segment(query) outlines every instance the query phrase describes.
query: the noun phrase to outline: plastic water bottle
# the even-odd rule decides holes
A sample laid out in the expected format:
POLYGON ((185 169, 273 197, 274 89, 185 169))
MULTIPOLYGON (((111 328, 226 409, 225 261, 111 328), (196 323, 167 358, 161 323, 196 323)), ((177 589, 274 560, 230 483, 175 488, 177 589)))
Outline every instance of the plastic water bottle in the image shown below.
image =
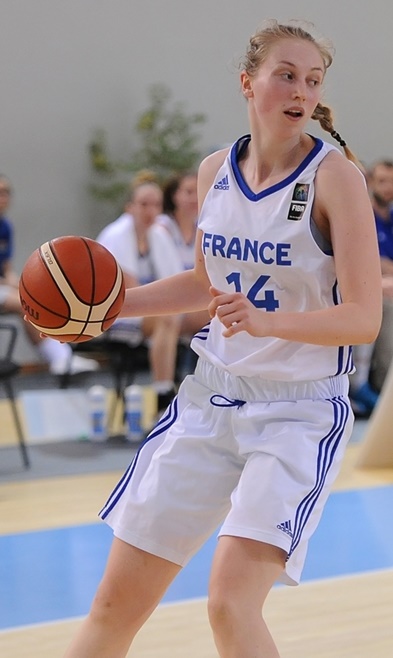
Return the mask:
POLYGON ((143 437, 142 419, 143 413, 143 391, 141 386, 137 385, 130 385, 124 390, 125 408, 126 432, 126 439, 132 443, 138 443, 142 441, 143 437))
POLYGON ((94 441, 105 441, 107 437, 107 392, 105 387, 101 385, 94 385, 88 389, 88 396, 90 416, 90 438, 94 441))

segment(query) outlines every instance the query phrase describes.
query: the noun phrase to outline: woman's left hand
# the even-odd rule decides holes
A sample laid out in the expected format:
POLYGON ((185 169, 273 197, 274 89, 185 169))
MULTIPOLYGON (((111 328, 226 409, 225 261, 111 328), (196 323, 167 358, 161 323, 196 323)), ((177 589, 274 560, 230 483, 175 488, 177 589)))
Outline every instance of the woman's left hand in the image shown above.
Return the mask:
POLYGON ((222 335, 225 337, 230 337, 242 331, 246 331, 253 336, 264 336, 268 335, 267 330, 265 314, 259 311, 245 295, 239 292, 229 293, 225 293, 211 286, 210 291, 213 298, 208 307, 208 310, 211 318, 216 316, 224 326, 225 330, 222 335))

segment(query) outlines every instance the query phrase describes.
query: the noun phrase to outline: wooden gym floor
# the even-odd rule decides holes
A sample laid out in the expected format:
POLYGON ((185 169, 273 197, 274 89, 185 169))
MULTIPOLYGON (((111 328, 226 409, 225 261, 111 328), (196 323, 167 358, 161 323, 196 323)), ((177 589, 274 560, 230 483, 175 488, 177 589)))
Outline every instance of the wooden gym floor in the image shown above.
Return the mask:
MULTIPOLYGON (((393 498, 393 469, 360 470, 355 466, 360 443, 356 440, 349 446, 343 467, 321 523, 311 543, 303 583, 299 588, 278 587, 273 589, 267 605, 266 616, 283 658, 388 658, 393 655, 393 532, 391 518, 393 498)), ((110 533, 104 524, 97 521, 97 511, 120 476, 120 471, 77 475, 0 483, 0 650, 3 658, 60 658, 88 605, 102 571, 110 541, 110 533)), ((206 615, 206 586, 211 556, 216 541, 213 537, 201 552, 181 574, 181 583, 170 590, 166 599, 139 634, 128 656, 138 658, 217 658, 206 615)), ((0 446, 15 442, 5 403, 0 401, 0 446)), ((357 425, 358 438, 365 428, 357 425)))

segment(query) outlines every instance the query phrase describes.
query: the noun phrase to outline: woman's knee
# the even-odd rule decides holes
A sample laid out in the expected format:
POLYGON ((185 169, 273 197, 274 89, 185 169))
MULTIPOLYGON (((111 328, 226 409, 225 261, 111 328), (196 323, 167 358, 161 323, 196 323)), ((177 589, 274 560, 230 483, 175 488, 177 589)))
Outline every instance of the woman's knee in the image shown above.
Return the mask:
POLYGON ((143 325, 144 336, 153 338, 158 335, 166 334, 167 336, 172 334, 176 336, 179 334, 181 325, 180 316, 172 315, 167 316, 159 316, 152 318, 145 318, 143 325))
POLYGON ((274 583, 280 577, 285 565, 286 553, 282 549, 272 545, 247 539, 230 537, 221 537, 213 563, 209 589, 208 610, 211 623, 224 625, 254 614, 260 616, 266 598, 274 583))
POLYGON ((240 612, 238 603, 235 598, 226 596, 223 590, 215 589, 214 592, 210 592, 209 594, 207 606, 209 621, 212 628, 215 631, 221 628, 233 627, 240 612))
POLYGON ((158 321, 160 321, 162 326, 168 331, 179 333, 181 325, 181 317, 177 315, 171 315, 167 316, 161 316, 158 321))

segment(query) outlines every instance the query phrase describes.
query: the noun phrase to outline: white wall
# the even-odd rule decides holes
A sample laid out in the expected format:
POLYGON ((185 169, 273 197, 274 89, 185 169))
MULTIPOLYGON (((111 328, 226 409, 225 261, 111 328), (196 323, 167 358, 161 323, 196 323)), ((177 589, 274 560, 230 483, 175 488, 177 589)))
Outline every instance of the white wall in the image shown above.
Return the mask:
POLYGON ((113 156, 126 159, 129 134, 137 113, 147 107, 146 91, 152 83, 163 81, 171 87, 176 100, 184 101, 186 110, 204 112, 209 119, 202 128, 203 146, 207 149, 233 140, 246 129, 245 104, 238 92, 237 63, 244 52, 250 35, 266 17, 307 19, 313 21, 321 32, 333 40, 337 55, 327 78, 325 98, 335 109, 337 129, 366 164, 381 156, 393 156, 391 121, 393 102, 391 67, 393 56, 392 22, 393 6, 388 0, 297 0, 296 4, 288 0, 126 0, 0 0, 1 17, 0 62, 0 170, 10 177, 16 189, 11 215, 16 227, 16 264, 19 270, 32 250, 46 240, 56 236, 75 233, 95 236, 104 218, 95 215, 96 208, 87 190, 90 175, 87 145, 95 128, 106 128, 113 156))

